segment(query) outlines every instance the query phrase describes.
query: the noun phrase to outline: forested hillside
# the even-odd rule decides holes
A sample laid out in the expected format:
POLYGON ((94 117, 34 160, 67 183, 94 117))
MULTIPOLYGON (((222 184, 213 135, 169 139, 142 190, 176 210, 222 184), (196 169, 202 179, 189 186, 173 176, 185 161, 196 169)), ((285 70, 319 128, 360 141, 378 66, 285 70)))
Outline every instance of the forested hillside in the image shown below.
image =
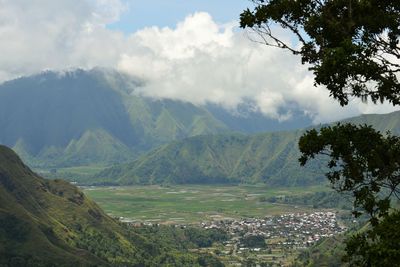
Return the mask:
POLYGON ((251 136, 239 135, 198 136, 175 142, 161 147, 145 155, 132 163, 108 169, 98 175, 102 181, 114 181, 124 184, 130 184, 134 183, 143 184, 176 183, 217 183, 266 182, 278 185, 297 185, 306 183, 310 176, 316 176, 308 169, 300 173, 296 171, 296 163, 299 156, 296 141, 302 133, 298 132, 284 132, 251 136))
POLYGON ((16 154, 10 149, 0 145, 0 265, 11 266, 162 266, 170 264, 184 266, 205 266, 211 261, 219 262, 208 255, 197 255, 189 252, 187 248, 194 248, 203 244, 197 244, 198 240, 188 238, 194 233, 202 240, 224 239, 224 233, 209 232, 193 232, 189 229, 184 231, 166 227, 155 229, 151 231, 139 228, 134 231, 106 215, 94 202, 89 199, 77 188, 64 181, 58 180, 46 180, 38 176, 25 166, 16 154), (155 231, 161 234, 154 235, 155 231))
MULTIPOLYGON (((297 130, 299 131, 267 133, 254 135, 246 135, 230 134, 210 136, 200 136, 174 142, 161 147, 143 156, 129 164, 119 165, 103 171, 87 182, 104 183, 135 184, 185 183, 251 183, 264 182, 271 185, 287 186, 316 184, 327 181, 324 176, 325 168, 319 161, 314 161, 304 168, 299 165, 298 159, 300 155, 298 148, 298 140, 305 130, 297 130)), ((391 131, 397 135, 400 131, 400 111, 388 114, 380 115, 365 115, 347 120, 343 122, 352 122, 358 124, 371 124, 379 130, 384 131, 391 131)))

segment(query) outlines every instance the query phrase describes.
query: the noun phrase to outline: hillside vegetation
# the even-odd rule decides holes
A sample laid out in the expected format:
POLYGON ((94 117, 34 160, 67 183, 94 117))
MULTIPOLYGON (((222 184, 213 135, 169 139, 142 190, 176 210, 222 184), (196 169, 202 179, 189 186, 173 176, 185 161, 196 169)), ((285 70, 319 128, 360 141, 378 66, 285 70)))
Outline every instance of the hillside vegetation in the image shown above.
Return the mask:
MULTIPOLYGON (((157 184, 170 183, 174 184, 197 183, 254 183, 263 182, 271 185, 290 186, 317 184, 325 182, 325 168, 322 164, 323 160, 313 162, 305 167, 300 167, 298 160, 300 153, 298 149, 298 139, 306 130, 296 130, 298 131, 268 133, 253 135, 245 135, 233 134, 198 136, 170 143, 148 153, 129 164, 117 165, 98 174, 86 182, 93 183, 144 184, 157 184)), ((343 121, 359 124, 371 124, 379 130, 384 131, 391 131, 396 134, 400 133, 400 111, 389 114, 379 115, 365 115, 343 121)))
POLYGON ((176 183, 180 184, 189 183, 247 183, 268 182, 277 185, 285 185, 289 183, 293 185, 304 184, 309 176, 314 174, 309 172, 295 173, 295 166, 299 155, 296 142, 302 132, 283 132, 281 133, 265 134, 253 136, 233 135, 199 136, 168 144, 157 149, 129 164, 113 167, 102 172, 97 176, 104 181, 116 181, 122 184, 147 184, 176 183))
POLYGON ((342 259, 345 254, 345 245, 344 243, 346 238, 345 234, 321 239, 319 242, 301 253, 295 261, 293 266, 299 266, 315 267, 324 266, 335 267, 346 266, 342 261, 342 259))
MULTIPOLYGON (((108 216, 92 201, 85 196, 79 189, 64 181, 58 180, 53 181, 44 179, 38 176, 25 166, 15 153, 4 146, 0 146, 0 266, 7 266, 164 266, 170 264, 177 266, 206 266, 207 262, 215 260, 209 255, 198 255, 188 252, 188 248, 194 248, 202 244, 196 244, 197 240, 189 238, 194 230, 177 230, 168 227, 155 229, 159 234, 153 235, 151 231, 139 228, 134 231, 129 229, 108 216)), ((197 233, 196 234, 206 240, 223 239, 224 233, 197 233)))

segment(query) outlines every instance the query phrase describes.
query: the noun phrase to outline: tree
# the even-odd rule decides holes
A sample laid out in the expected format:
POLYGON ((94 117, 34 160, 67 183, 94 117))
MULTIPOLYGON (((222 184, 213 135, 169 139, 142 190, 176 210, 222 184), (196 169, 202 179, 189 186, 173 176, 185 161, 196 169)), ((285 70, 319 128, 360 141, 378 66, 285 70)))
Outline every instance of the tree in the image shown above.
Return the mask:
POLYGON ((395 211, 389 216, 385 216, 381 222, 368 231, 356 234, 346 242, 346 250, 347 254, 343 259, 348 262, 353 266, 399 266, 400 258, 400 232, 398 227, 400 224, 400 211, 395 211))
MULTIPOLYGON (((352 192, 355 199, 354 204, 356 208, 360 208, 369 214, 371 223, 374 227, 379 221, 378 218, 387 216, 390 208, 390 201, 392 197, 400 198, 400 137, 388 135, 384 136, 370 126, 365 125, 357 126, 350 124, 339 124, 335 126, 322 128, 319 133, 316 129, 307 131, 305 135, 300 138, 299 147, 302 154, 300 161, 301 165, 305 165, 308 160, 318 155, 327 155, 329 159, 327 164, 331 171, 326 174, 327 177, 336 190, 340 192, 352 192)), ((361 213, 355 209, 354 213, 357 217, 361 213)))
MULTIPOLYGON (((400 105, 400 85, 398 77, 400 73, 400 1, 396 0, 252 0, 256 5, 254 10, 245 10, 241 15, 241 27, 253 29, 265 44, 285 49, 301 57, 302 64, 309 64, 309 70, 313 72, 315 85, 323 85, 330 91, 330 95, 343 106, 348 104, 351 98, 360 98, 364 101, 372 100, 373 103, 387 101, 395 105, 400 105), (285 41, 274 33, 274 29, 279 26, 289 32, 298 41, 293 45, 285 41)), ((397 211, 392 211, 390 201, 393 197, 399 198, 400 168, 400 138, 389 134, 383 134, 366 125, 358 126, 347 124, 308 131, 300 140, 299 145, 302 156, 299 161, 304 166, 307 161, 321 154, 326 155, 327 165, 331 171, 326 174, 334 188, 341 192, 348 191, 354 195, 354 205, 362 210, 355 210, 357 215, 363 210, 370 215, 371 228, 356 235, 347 242, 347 261, 353 266, 393 266, 398 264, 400 236, 388 234, 388 229, 393 229, 400 224, 400 217, 397 211)))
POLYGON ((244 28, 250 27, 257 33, 267 45, 286 49, 301 57, 302 62, 310 64, 310 70, 315 74, 315 85, 325 85, 333 97, 339 101, 341 105, 348 105, 350 97, 371 98, 373 102, 387 100, 395 105, 400 104, 400 84, 396 76, 400 71, 400 50, 399 45, 400 23, 399 15, 400 11, 400 1, 396 0, 257 0, 252 0, 257 5, 253 11, 247 9, 240 15, 240 25, 244 28), (287 43, 275 36, 272 29, 278 25, 287 30, 297 39, 300 46, 287 43))

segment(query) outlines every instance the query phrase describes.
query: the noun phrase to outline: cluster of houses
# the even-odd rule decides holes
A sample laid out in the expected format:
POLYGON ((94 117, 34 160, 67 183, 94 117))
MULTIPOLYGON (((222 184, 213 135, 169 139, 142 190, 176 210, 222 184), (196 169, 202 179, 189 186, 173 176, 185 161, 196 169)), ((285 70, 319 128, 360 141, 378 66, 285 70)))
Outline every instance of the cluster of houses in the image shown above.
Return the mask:
POLYGON ((306 213, 293 213, 276 216, 272 216, 261 219, 253 218, 249 218, 238 220, 233 219, 209 222, 200 224, 206 229, 215 228, 222 229, 230 233, 233 238, 226 244, 230 246, 234 244, 237 249, 246 249, 241 242, 246 236, 264 236, 268 249, 280 247, 294 249, 308 247, 324 237, 329 237, 346 231, 346 228, 338 223, 337 217, 335 212, 325 211, 320 212, 306 213))
MULTIPOLYGON (((279 266, 285 266, 284 262, 300 250, 312 245, 323 237, 330 237, 347 231, 346 227, 340 224, 337 218, 337 213, 330 211, 321 211, 309 213, 292 213, 274 216, 268 216, 264 218, 252 218, 215 220, 201 223, 202 229, 220 229, 225 231, 229 234, 230 239, 212 248, 202 248, 207 252, 211 249, 219 250, 218 254, 230 266, 240 266, 241 262, 251 258, 259 263, 266 263, 279 266)), ((120 217, 119 220, 133 227, 150 226, 158 226, 159 223, 144 222, 131 220, 127 218, 120 217)), ((186 228, 186 224, 176 224, 175 227, 186 228)))

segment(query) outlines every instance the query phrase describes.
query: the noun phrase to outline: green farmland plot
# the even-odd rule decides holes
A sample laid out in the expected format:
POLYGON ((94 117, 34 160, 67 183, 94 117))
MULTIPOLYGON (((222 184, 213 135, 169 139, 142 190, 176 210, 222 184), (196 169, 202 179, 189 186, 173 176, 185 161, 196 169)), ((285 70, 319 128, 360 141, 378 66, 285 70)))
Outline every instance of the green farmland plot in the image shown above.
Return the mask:
POLYGON ((166 223, 195 223, 217 219, 230 218, 255 217, 261 217, 291 212, 296 212, 311 211, 313 208, 309 205, 305 205, 278 203, 272 203, 267 200, 273 197, 281 197, 300 196, 310 194, 317 192, 327 192, 331 189, 322 186, 316 187, 287 188, 283 189, 275 188, 269 188, 264 185, 247 186, 205 185, 183 185, 181 186, 170 186, 166 187, 156 186, 103 187, 90 187, 84 188, 86 194, 100 205, 108 213, 117 217, 122 217, 135 221, 146 221, 166 223))

